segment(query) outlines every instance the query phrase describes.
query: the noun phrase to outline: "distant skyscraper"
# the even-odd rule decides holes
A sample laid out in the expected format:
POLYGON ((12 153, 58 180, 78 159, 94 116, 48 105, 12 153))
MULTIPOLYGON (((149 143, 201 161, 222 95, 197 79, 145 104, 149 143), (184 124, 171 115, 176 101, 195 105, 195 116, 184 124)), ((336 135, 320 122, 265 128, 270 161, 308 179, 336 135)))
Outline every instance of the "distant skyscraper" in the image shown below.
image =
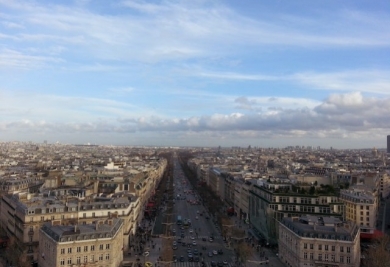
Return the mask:
POLYGON ((389 153, 390 155, 390 135, 387 135, 387 153, 389 153))

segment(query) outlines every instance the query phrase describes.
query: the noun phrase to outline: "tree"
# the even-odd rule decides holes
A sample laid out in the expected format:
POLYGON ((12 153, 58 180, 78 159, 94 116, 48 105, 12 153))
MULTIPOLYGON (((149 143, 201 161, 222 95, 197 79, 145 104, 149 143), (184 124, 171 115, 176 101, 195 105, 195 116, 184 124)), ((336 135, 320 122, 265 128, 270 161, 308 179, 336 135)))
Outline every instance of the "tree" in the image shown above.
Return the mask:
POLYGON ((376 239, 375 244, 368 249, 367 254, 365 258, 367 262, 366 266, 375 267, 386 267, 390 266, 390 254, 389 250, 390 244, 390 237, 389 235, 385 235, 376 239))

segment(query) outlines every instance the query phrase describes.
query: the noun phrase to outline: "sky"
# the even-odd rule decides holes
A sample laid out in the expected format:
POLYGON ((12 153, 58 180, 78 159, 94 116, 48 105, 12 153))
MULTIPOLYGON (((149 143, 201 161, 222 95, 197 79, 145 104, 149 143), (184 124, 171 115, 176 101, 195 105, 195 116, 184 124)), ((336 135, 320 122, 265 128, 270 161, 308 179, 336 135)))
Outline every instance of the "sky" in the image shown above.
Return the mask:
POLYGON ((0 0, 0 141, 24 141, 75 144, 134 145, 149 146, 246 146, 259 147, 318 146, 325 148, 385 148, 386 136, 390 133, 390 2, 386 0, 369 1, 351 0, 340 1, 332 0, 263 1, 245 0, 119 0, 115 1, 97 0, 50 1, 40 0, 0 0))

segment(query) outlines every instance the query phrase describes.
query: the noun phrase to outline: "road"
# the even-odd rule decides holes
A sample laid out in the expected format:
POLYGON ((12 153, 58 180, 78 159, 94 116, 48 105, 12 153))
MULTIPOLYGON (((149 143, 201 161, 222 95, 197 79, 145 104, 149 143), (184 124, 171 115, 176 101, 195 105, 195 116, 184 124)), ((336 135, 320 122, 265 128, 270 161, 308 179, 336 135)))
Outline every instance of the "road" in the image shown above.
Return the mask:
POLYGON ((174 162, 173 180, 174 184, 174 193, 175 199, 173 212, 176 222, 172 222, 170 234, 176 236, 172 244, 177 261, 188 262, 203 262, 208 266, 228 266, 232 262, 233 254, 232 250, 226 248, 226 245, 217 226, 212 221, 204 206, 200 204, 201 202, 200 198, 192 187, 188 180, 185 176, 177 159, 174 162), (182 226, 177 224, 177 216, 181 216, 183 222, 182 226), (190 220, 191 225, 187 227, 183 226, 185 220, 190 220))

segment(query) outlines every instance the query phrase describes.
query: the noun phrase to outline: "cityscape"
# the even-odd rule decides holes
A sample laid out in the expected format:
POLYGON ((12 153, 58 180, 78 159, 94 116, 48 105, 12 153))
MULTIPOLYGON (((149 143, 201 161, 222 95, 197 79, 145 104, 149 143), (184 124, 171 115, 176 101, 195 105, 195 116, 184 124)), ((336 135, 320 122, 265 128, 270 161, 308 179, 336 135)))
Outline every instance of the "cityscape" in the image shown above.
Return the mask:
POLYGON ((89 145, 71 145, 24 142, 4 142, 0 144, 1 187, 0 220, 1 230, 0 241, 1 265, 6 266, 105 266, 109 267, 124 266, 257 266, 262 265, 278 267, 291 266, 390 266, 390 214, 389 210, 390 182, 390 134, 386 149, 339 150, 308 146, 290 146, 285 148, 233 147, 124 147, 89 145))
POLYGON ((40 0, 0 0, 0 267, 354 267, 390 267, 390 21, 389 0, 316 0, 275 1, 231 0, 78 0, 62 1, 40 0))

